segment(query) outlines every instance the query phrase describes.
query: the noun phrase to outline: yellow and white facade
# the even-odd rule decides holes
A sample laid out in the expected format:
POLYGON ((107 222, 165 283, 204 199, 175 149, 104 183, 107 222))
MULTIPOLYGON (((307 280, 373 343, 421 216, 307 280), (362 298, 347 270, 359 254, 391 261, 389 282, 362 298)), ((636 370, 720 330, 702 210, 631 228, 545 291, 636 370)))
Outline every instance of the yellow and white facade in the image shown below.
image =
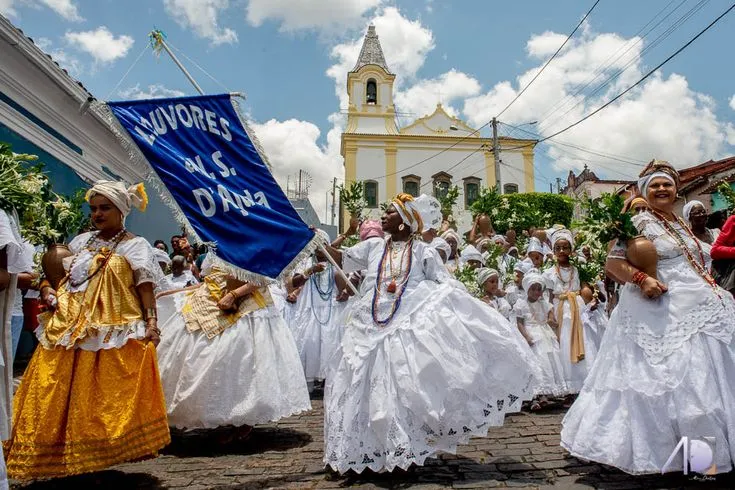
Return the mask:
MULTIPOLYGON (((461 232, 467 231, 472 226, 469 205, 480 188, 495 185, 496 181, 492 139, 480 137, 478 132, 459 119, 449 115, 439 103, 433 113, 420 118, 408 126, 399 128, 396 123, 396 113, 393 101, 393 86, 396 76, 388 70, 374 26, 370 26, 356 65, 346 78, 349 101, 346 128, 341 137, 341 153, 344 159, 346 185, 355 181, 364 181, 369 207, 366 211, 371 217, 378 217, 381 213, 379 206, 401 192, 432 195, 451 185, 457 185, 461 192, 454 210, 454 217, 461 232)), ((501 160, 501 177, 500 188, 505 192, 532 192, 534 188, 534 141, 501 137, 499 141, 501 160)))

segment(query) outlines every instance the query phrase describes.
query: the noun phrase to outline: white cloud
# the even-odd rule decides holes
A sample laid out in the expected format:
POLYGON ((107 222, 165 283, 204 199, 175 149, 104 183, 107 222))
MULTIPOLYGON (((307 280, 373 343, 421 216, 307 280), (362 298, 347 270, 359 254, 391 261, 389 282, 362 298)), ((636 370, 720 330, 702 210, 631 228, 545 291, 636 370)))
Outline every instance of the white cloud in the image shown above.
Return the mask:
POLYGON ((7 17, 14 17, 17 15, 17 11, 13 8, 14 0, 0 0, 0 14, 1 14, 7 17))
POLYGON ((48 7, 67 20, 79 22, 85 20, 79 13, 76 4, 71 0, 40 0, 40 2, 48 7))
POLYGON ((54 61, 62 68, 75 78, 82 74, 83 70, 83 64, 78 58, 61 48, 54 47, 53 43, 50 39, 41 37, 35 40, 34 42, 42 51, 51 56, 54 61))
POLYGON ((183 27, 191 27, 198 36, 210 40, 213 45, 228 44, 237 42, 238 38, 236 33, 233 29, 220 27, 218 20, 222 12, 229 8, 229 0, 164 0, 165 10, 183 27))
POLYGON ((730 98, 729 105, 731 109, 735 110, 735 94, 730 98))
POLYGON ((292 187, 294 183, 294 178, 302 169, 312 176, 312 183, 309 193, 312 204, 323 219, 326 215, 325 202, 326 193, 332 189, 332 179, 336 177, 341 180, 343 176, 342 160, 339 154, 339 132, 334 130, 329 132, 326 147, 319 145, 320 129, 310 122, 293 119, 282 121, 272 119, 262 124, 250 123, 265 151, 273 169, 274 177, 285 191, 290 177, 292 187))
POLYGON ((446 111, 453 116, 458 116, 458 111, 451 106, 452 101, 477 95, 481 89, 480 83, 474 78, 453 69, 433 79, 419 80, 404 91, 395 92, 394 100, 399 112, 412 114, 414 119, 433 112, 437 102, 441 101, 446 111))
POLYGON ((254 26, 261 26, 267 19, 279 22, 281 31, 294 31, 308 29, 314 29, 334 32, 355 27, 361 23, 364 14, 380 5, 384 0, 300 0, 296 2, 289 0, 249 0, 246 10, 246 16, 249 23, 254 26))
POLYGON ((146 89, 141 89, 140 84, 135 84, 137 85, 119 91, 118 93, 123 99, 134 100, 158 98, 180 97, 186 94, 182 91, 168 88, 160 84, 154 84, 148 85, 146 89))
POLYGON ((100 26, 96 30, 79 32, 67 32, 64 37, 67 42, 78 49, 86 52, 92 56, 97 62, 105 63, 109 63, 126 56, 134 43, 134 39, 127 35, 114 36, 106 26, 100 26))
MULTIPOLYGON (((732 128, 717 119, 713 98, 690 89, 685 77, 675 74, 664 76, 658 73, 615 103, 581 124, 559 136, 559 140, 610 154, 627 156, 636 160, 647 161, 654 157, 667 159, 679 167, 689 166, 724 155, 732 141, 732 128)), ((533 129, 547 136, 569 125, 599 107, 640 78, 646 69, 640 57, 644 44, 637 38, 627 38, 611 33, 594 34, 586 28, 581 37, 572 41, 502 117, 503 121, 515 124, 538 120, 540 124, 533 129), (630 66, 616 81, 593 95, 590 91, 614 73, 630 66), (573 95, 593 78, 593 83, 578 95, 573 95)), ((466 100, 462 111, 472 125, 479 126, 487 122, 490 117, 499 113, 538 72, 543 64, 565 39, 564 35, 549 32, 531 37, 527 44, 528 57, 539 62, 537 66, 520 75, 515 81, 501 81, 485 93, 466 100)), ((632 177, 642 169, 632 164, 612 163, 604 158, 585 154, 554 143, 552 138, 549 153, 558 169, 581 168, 586 161, 599 174, 613 178, 632 177)))

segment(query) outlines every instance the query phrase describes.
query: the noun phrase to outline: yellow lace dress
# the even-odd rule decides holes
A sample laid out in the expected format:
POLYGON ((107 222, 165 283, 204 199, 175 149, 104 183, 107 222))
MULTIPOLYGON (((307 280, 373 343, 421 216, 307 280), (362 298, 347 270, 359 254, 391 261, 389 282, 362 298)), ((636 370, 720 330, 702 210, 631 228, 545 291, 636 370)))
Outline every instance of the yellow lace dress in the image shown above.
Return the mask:
POLYGON ((4 445, 9 477, 20 480, 59 477, 100 470, 125 461, 154 457, 170 440, 166 411, 154 344, 144 341, 145 324, 136 285, 160 280, 161 272, 150 246, 144 239, 137 237, 114 244, 95 240, 93 234, 87 233, 76 237, 69 246, 75 255, 67 265, 69 275, 57 292, 58 304, 54 312, 42 314, 36 335, 40 343, 31 360, 14 400, 14 414, 11 438, 4 445))

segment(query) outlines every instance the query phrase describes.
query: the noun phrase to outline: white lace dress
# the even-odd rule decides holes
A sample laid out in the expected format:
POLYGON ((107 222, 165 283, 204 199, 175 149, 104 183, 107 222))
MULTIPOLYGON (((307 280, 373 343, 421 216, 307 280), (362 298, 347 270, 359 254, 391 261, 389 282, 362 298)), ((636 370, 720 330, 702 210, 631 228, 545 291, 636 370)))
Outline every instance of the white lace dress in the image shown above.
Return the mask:
MULTIPOLYGON (((344 324, 342 320, 345 303, 336 301, 339 292, 335 283, 334 270, 331 264, 327 264, 324 271, 310 276, 300 293, 288 316, 289 326, 296 342, 307 382, 311 383, 315 380, 324 380, 329 370, 329 364, 341 340, 344 324)), ((299 268, 303 271, 315 264, 309 259, 299 268)))
POLYGON ((541 369, 541 375, 534 394, 541 395, 562 396, 568 394, 568 390, 565 379, 564 370, 561 360, 560 347, 557 337, 553 330, 548 324, 547 319, 551 306, 543 297, 532 303, 524 299, 518 299, 512 310, 511 320, 517 323, 517 318, 522 318, 526 332, 534 342, 531 346, 541 369))
MULTIPOLYGON (((668 288, 668 292, 654 300, 645 298, 638 287, 627 283, 622 289, 618 305, 613 312, 595 364, 578 398, 563 421, 562 444, 574 456, 614 466, 632 474, 659 473, 682 436, 691 438, 714 437, 716 445, 714 460, 718 472, 730 472, 735 455, 735 344, 732 339, 735 328, 735 300, 723 289, 711 286, 697 273, 676 241, 668 235, 659 221, 649 213, 643 213, 634 219, 639 230, 655 244, 658 254, 657 276, 668 288)), ((672 223, 696 260, 700 260, 697 244, 678 224, 672 223)), ((671 471, 681 470, 679 456, 671 471)), ((707 267, 710 259, 703 247, 707 267)))
MULTIPOLYGON (((157 302, 161 341, 157 349, 159 366, 170 425, 181 429, 212 428, 223 426, 256 425, 278 420, 311 408, 309 397, 297 349, 291 334, 275 304, 244 315, 233 325, 211 339, 202 330, 188 331, 182 311, 187 301, 188 292, 179 292, 159 298, 157 302)), ((208 268, 206 260, 203 269, 208 268)))
POLYGON ((567 269, 561 268, 559 274, 554 266, 542 272, 547 288, 551 291, 553 300, 553 311, 560 328, 559 338, 561 358, 567 390, 570 394, 578 393, 581 389, 595 359, 598 348, 597 341, 599 337, 597 330, 599 325, 595 322, 585 321, 585 305, 582 297, 578 295, 580 288, 579 274, 576 267, 572 266, 567 269), (571 359, 572 315, 572 308, 569 300, 564 301, 561 318, 558 316, 560 296, 571 292, 577 293, 575 300, 582 323, 584 344, 585 358, 575 363, 571 359))
POLYGON ((391 279, 388 260, 383 261, 383 281, 377 284, 378 272, 386 245, 382 240, 372 240, 343 251, 344 271, 367 270, 359 295, 349 303, 336 372, 327 382, 325 392, 325 462, 338 472, 406 468, 415 463, 419 465, 438 451, 454 452, 458 444, 465 442, 472 436, 485 436, 489 427, 502 425, 506 413, 519 411, 523 400, 531 398, 538 369, 532 352, 516 328, 493 309, 452 284, 437 252, 425 243, 414 241, 411 249, 401 254, 407 243, 395 243, 398 255, 393 270, 400 270, 397 294, 386 292, 391 279), (406 287, 395 316, 385 327, 375 324, 372 312, 376 283, 380 291, 374 312, 381 322, 388 318, 405 278, 406 287), (413 263, 406 279, 408 253, 413 263))

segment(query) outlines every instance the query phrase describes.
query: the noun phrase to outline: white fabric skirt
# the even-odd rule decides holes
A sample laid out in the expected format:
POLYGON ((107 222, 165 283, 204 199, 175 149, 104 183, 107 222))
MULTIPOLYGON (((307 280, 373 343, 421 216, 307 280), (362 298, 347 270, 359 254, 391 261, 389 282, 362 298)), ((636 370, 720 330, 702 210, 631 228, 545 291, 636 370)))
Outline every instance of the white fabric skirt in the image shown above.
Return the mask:
MULTIPOLYGON (((732 336, 732 324, 735 320, 732 309, 712 308, 706 304, 711 292, 706 285, 696 290, 678 292, 674 284, 664 300, 653 303, 631 287, 624 288, 618 308, 613 311, 594 366, 579 396, 563 420, 561 443, 573 456, 613 466, 632 474, 659 473, 683 436, 695 439, 714 436, 716 448, 714 458, 718 473, 731 471, 735 457, 735 341, 732 336), (664 358, 653 361, 646 356, 643 349, 626 330, 632 322, 648 322, 652 325, 659 325, 669 317, 658 310, 662 307, 671 308, 670 314, 686 323, 688 330, 683 336, 667 335, 663 341, 678 339, 664 358)), ((681 471, 682 456, 678 455, 668 471, 681 471)))
POLYGON ((170 425, 179 428, 211 428, 230 425, 236 426, 261 424, 277 420, 311 408, 303 372, 294 340, 277 309, 271 306, 243 316, 237 323, 210 340, 202 331, 190 333, 186 328, 181 311, 186 299, 186 293, 177 293, 158 299, 158 312, 162 339, 158 349, 158 360, 170 425))
POLYGON ((565 381, 564 368, 561 361, 559 343, 556 335, 549 325, 545 325, 532 324, 526 326, 526 331, 534 342, 531 347, 541 369, 541 373, 534 394, 541 395, 562 396, 568 394, 568 389, 565 381))
POLYGON ((401 306, 392 322, 386 328, 374 325, 370 309, 372 294, 354 300, 350 307, 335 373, 327 382, 325 392, 325 462, 338 472, 406 468, 413 464, 421 465, 438 451, 455 452, 457 446, 473 436, 485 436, 490 427, 502 425, 506 413, 519 411, 522 401, 532 398, 538 368, 533 353, 517 329, 491 307, 452 286, 424 281, 416 288, 405 293, 401 306))
MULTIPOLYGON (((583 326, 583 333, 585 353, 585 359, 575 363, 571 362, 571 339, 572 323, 571 308, 568 301, 565 301, 563 309, 563 318, 560 322, 560 334, 559 338, 560 348, 560 357, 564 371, 564 377, 568 392, 574 394, 580 391, 594 362, 598 347, 596 341, 598 337, 596 323, 585 320, 584 312, 586 307, 582 298, 578 296, 576 299, 583 326)), ((553 308, 554 315, 557 316, 558 306, 556 299, 553 308)))

